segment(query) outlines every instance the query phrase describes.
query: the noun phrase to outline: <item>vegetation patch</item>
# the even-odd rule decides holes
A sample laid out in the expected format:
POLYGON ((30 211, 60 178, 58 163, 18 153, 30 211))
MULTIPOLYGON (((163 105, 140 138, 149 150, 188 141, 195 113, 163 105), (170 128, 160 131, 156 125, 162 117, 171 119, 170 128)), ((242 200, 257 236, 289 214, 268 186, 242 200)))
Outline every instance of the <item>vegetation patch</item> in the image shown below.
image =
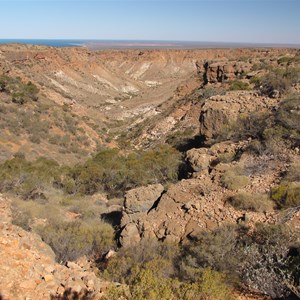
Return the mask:
POLYGON ((12 102, 16 103, 21 105, 31 100, 32 101, 36 101, 38 100, 38 96, 39 90, 36 85, 35 85, 30 81, 26 84, 22 82, 20 78, 18 77, 15 78, 4 75, 0 76, 0 92, 4 92, 10 95, 11 97, 12 102))
POLYGON ((238 193, 238 194, 229 198, 229 203, 237 209, 254 211, 259 212, 269 211, 273 208, 273 204, 272 202, 266 194, 256 194, 242 193, 238 193))
POLYGON ((237 167, 233 167, 226 171, 225 172, 221 178, 221 183, 222 181, 223 186, 231 190, 237 190, 242 188, 249 184, 249 178, 246 176, 244 174, 243 168, 239 166, 235 166, 237 167))
POLYGON ((271 197, 275 202, 277 204, 278 208, 287 208, 300 206, 300 183, 298 182, 293 182, 289 183, 284 183, 277 186, 271 189, 271 197))
POLYGON ((229 90, 233 91, 238 90, 249 90, 250 88, 249 83, 247 82, 236 80, 237 81, 232 81, 230 85, 229 90))
POLYGON ((64 262, 77 259, 81 256, 86 255, 90 256, 93 255, 98 256, 102 253, 109 250, 114 244, 114 230, 110 225, 97 221, 86 223, 82 221, 58 222, 52 222, 51 223, 38 227, 37 231, 45 242, 53 249, 56 255, 56 260, 59 262, 64 262))

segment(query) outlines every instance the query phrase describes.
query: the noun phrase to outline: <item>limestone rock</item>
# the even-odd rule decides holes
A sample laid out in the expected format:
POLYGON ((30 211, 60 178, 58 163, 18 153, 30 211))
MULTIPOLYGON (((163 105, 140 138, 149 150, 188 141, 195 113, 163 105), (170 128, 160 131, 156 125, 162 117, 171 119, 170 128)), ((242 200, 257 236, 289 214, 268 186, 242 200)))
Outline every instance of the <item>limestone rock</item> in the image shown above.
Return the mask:
POLYGON ((137 227, 134 223, 128 223, 122 231, 120 237, 120 243, 125 247, 135 245, 141 240, 139 231, 137 227))
POLYGON ((260 96, 254 91, 232 91, 227 93, 224 95, 219 95, 213 96, 206 100, 201 109, 200 116, 200 134, 204 136, 208 140, 213 138, 222 132, 228 126, 235 121, 241 113, 248 113, 256 111, 259 112, 268 111, 277 107, 279 100, 277 99, 271 99, 266 97, 260 96))
POLYGON ((207 170, 211 163, 213 161, 217 158, 216 157, 208 153, 207 154, 206 148, 202 148, 198 149, 192 149, 188 151, 187 150, 186 158, 188 162, 192 168, 195 172, 198 172, 205 169, 207 170))
POLYGON ((160 184, 152 184, 154 185, 149 185, 145 187, 141 187, 134 189, 128 191, 125 196, 125 201, 124 203, 125 209, 127 213, 146 212, 150 210, 155 202, 161 195, 164 189, 164 187, 160 184))
POLYGON ((251 68, 251 63, 247 62, 231 62, 233 63, 226 61, 219 61, 217 62, 206 62, 204 65, 204 76, 206 83, 214 83, 227 81, 236 79, 237 78, 242 74, 249 71, 251 68))

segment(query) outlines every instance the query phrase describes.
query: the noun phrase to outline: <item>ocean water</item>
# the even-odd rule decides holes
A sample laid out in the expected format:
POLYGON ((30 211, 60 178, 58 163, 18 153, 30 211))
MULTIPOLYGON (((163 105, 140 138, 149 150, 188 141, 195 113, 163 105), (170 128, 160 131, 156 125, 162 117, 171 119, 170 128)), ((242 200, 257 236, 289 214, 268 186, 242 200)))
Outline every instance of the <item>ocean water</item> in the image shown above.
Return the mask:
POLYGON ((134 49, 157 49, 162 48, 179 49, 224 48, 261 48, 266 47, 289 48, 299 48, 300 46, 299 44, 261 44, 257 43, 215 42, 210 42, 202 41, 204 42, 172 41, 160 41, 126 40, 99 40, 67 39, 0 39, 0 44, 21 44, 42 45, 56 47, 87 47, 93 49, 127 49, 125 48, 134 49))
POLYGON ((79 46, 83 46, 89 41, 81 40, 71 40, 53 39, 0 39, 0 44, 25 44, 38 45, 42 45, 56 47, 66 47, 79 46))

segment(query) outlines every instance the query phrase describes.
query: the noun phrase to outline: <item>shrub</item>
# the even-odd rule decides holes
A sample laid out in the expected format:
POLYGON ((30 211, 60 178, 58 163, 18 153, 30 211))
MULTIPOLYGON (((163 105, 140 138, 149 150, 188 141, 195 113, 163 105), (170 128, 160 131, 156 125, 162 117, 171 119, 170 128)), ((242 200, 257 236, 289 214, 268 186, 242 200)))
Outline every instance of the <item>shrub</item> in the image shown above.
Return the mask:
POLYGON ((180 278, 187 280, 196 281, 201 274, 201 271, 207 268, 211 268, 216 271, 221 272, 225 272, 229 274, 232 279, 236 276, 237 266, 239 262, 238 252, 236 250, 236 244, 238 236, 238 233, 235 226, 225 226, 212 231, 204 231, 198 236, 196 241, 192 241, 184 246, 182 250, 182 259, 179 265, 179 272, 180 278))
POLYGON ((232 81, 230 85, 229 90, 233 91, 236 90, 249 90, 250 88, 249 84, 246 82, 241 81, 237 80, 236 81, 232 81))
POLYGON ((289 130, 295 130, 299 132, 300 134, 299 110, 300 112, 300 97, 298 96, 293 96, 286 99, 282 102, 280 104, 279 108, 276 113, 275 116, 275 121, 280 125, 281 125, 289 130))
POLYGON ((273 205, 267 195, 259 194, 240 193, 230 198, 229 199, 229 203, 233 206, 238 209, 254 211, 259 212, 267 211, 271 210, 273 205))
POLYGON ((161 266, 158 272, 164 276, 168 277, 174 274, 175 270, 172 263, 179 253, 179 249, 178 245, 172 244, 163 243, 153 239, 143 240, 136 246, 123 248, 122 247, 119 251, 116 256, 112 257, 109 261, 107 266, 105 266, 105 270, 104 275, 110 280, 121 282, 130 283, 129 277, 133 268, 137 266, 142 266, 152 261, 161 260, 159 261, 164 261, 161 266))
POLYGON ((56 260, 59 262, 65 262, 70 260, 74 260, 83 255, 95 255, 100 257, 103 252, 111 248, 114 244, 114 229, 109 225, 98 221, 96 222, 85 223, 80 221, 75 221, 73 222, 54 222, 37 228, 38 233, 39 233, 44 241, 51 246, 56 255, 56 260))
POLYGON ((156 300, 158 299, 167 300, 171 299, 172 293, 172 282, 169 278, 160 276, 158 272, 165 262, 158 260, 149 262, 143 266, 137 266, 132 270, 130 286, 131 294, 133 299, 138 300, 142 300, 146 299, 151 300, 156 300))
POLYGON ((233 167, 225 172, 221 178, 221 183, 222 181, 223 186, 231 190, 237 190, 242 188, 249 184, 249 179, 247 176, 243 175, 243 171, 241 167, 233 167))
POLYGON ((34 101, 36 101, 38 100, 38 96, 37 95, 39 92, 39 90, 36 85, 34 85, 30 80, 27 84, 23 85, 22 89, 24 94, 29 98, 34 101))
POLYGON ((14 92, 12 95, 12 102, 18 104, 22 105, 22 103, 23 105, 26 101, 24 93, 20 92, 14 92))
POLYGON ((300 182, 300 161, 296 161, 298 162, 293 163, 288 170, 286 175, 284 177, 284 181, 289 182, 300 182))
POLYGON ((232 292, 228 286, 225 282, 225 275, 218 272, 214 271, 210 268, 207 268, 202 271, 202 274, 199 281, 199 287, 201 298, 202 299, 204 299, 228 300, 233 299, 232 294, 232 292))
POLYGON ((300 205, 300 183, 284 183, 271 189, 271 197, 275 202, 277 204, 278 208, 284 208, 295 207, 300 205))
POLYGON ((293 58, 291 57, 290 57, 285 56, 281 57, 277 60, 278 64, 289 63, 291 62, 293 58))
POLYGON ((15 103, 19 104, 23 104, 27 102, 28 100, 37 101, 38 97, 39 90, 30 80, 27 84, 23 83, 19 77, 15 78, 3 75, 1 76, 0 77, 0 92, 6 92, 12 96, 12 101, 15 103))
POLYGON ((24 199, 36 199, 42 197, 43 192, 47 187, 51 187, 54 179, 60 171, 59 165, 55 161, 44 158, 40 158, 33 162, 28 162, 25 158, 21 156, 16 157, 7 161, 0 165, 0 191, 5 192, 13 192, 20 196, 24 199))
POLYGON ((253 112, 248 114, 242 114, 238 117, 236 121, 232 122, 228 127, 224 127, 218 138, 220 140, 231 139, 229 140, 237 141, 250 138, 255 139, 262 139, 264 129, 268 127, 271 122, 270 118, 271 114, 264 112, 253 112))
POLYGON ((120 154, 118 150, 114 149, 105 149, 96 154, 94 158, 88 160, 85 164, 77 166, 71 169, 67 177, 62 180, 62 185, 67 187, 64 190, 89 195, 99 191, 105 191, 111 196, 119 196, 129 189, 138 186, 146 185, 152 183, 160 183, 164 184, 168 182, 173 182, 177 179, 177 175, 181 156, 179 152, 167 145, 152 150, 144 151, 137 151, 125 156, 120 154))
POLYGON ((288 287, 288 282, 292 281, 297 278, 297 274, 293 273, 292 269, 294 262, 291 258, 290 253, 292 247, 294 246, 298 236, 290 230, 292 229, 282 225, 265 225, 261 224, 256 227, 254 232, 246 237, 243 237, 243 242, 244 246, 241 248, 243 255, 239 269, 239 271, 242 281, 252 290, 257 290, 261 293, 269 296, 273 299, 285 299, 291 292, 288 287))
POLYGON ((260 86, 260 90, 262 94, 272 97, 274 96, 276 91, 277 91, 281 94, 283 94, 288 91, 291 86, 296 83, 299 82, 300 78, 300 70, 295 68, 288 68, 284 69, 271 69, 267 75, 261 79, 260 86))

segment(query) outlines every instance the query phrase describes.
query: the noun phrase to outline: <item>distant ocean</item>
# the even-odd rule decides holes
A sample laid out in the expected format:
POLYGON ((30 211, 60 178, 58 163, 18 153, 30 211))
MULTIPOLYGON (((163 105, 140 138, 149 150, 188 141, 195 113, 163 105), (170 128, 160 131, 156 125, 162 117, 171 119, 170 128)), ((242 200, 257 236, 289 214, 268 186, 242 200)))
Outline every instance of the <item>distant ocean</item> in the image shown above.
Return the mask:
POLYGON ((127 40, 79 40, 67 39, 0 39, 0 44, 25 44, 40 45, 56 47, 87 47, 93 49, 124 49, 128 48, 133 49, 158 49, 162 48, 177 49, 186 49, 209 48, 261 48, 266 47, 289 48, 300 48, 300 44, 283 44, 241 43, 219 42, 199 42, 177 41, 149 41, 127 40))

